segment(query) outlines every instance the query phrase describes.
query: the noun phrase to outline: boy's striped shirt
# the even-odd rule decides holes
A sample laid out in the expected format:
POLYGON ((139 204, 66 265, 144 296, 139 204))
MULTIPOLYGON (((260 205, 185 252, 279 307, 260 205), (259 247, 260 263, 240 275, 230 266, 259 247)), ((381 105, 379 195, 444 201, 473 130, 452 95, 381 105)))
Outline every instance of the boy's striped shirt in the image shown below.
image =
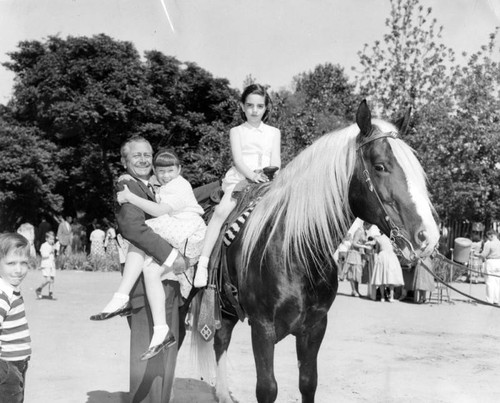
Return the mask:
POLYGON ((27 321, 25 313, 24 301, 19 291, 15 290, 11 286, 0 278, 0 359, 7 361, 20 361, 29 358, 31 354, 31 340, 27 321))

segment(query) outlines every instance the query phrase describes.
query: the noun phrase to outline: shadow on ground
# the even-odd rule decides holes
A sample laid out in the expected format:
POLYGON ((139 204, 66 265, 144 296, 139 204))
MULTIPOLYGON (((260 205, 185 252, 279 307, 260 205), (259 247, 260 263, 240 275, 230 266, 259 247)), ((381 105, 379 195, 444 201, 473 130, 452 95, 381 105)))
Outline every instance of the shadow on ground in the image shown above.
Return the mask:
MULTIPOLYGON (((197 403, 201 402, 208 403, 217 402, 215 395, 215 388, 202 381, 188 378, 176 378, 174 382, 174 389, 172 403, 197 403)), ((129 396, 128 392, 111 392, 100 390, 96 391, 91 391, 87 393, 88 398, 86 403, 129 403, 129 396)))

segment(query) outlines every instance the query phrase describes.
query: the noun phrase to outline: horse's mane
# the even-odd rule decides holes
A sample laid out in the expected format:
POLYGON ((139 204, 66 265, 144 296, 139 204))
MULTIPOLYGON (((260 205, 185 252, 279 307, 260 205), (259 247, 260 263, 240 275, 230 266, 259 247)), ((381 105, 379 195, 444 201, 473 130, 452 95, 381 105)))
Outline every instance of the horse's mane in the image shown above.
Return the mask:
MULTIPOLYGON (((332 257, 340 240, 348 229, 351 216, 348 200, 349 183, 355 167, 355 142, 359 129, 357 125, 352 125, 341 130, 327 134, 319 138, 310 146, 305 149, 284 168, 279 173, 271 185, 269 190, 254 209, 247 223, 243 236, 243 266, 246 271, 251 256, 265 228, 270 228, 265 246, 267 248, 272 237, 280 227, 278 223, 282 223, 284 231, 282 249, 285 266, 289 269, 292 259, 310 275, 311 264, 320 267, 325 264, 330 266, 332 257)), ((265 249, 260 256, 264 256, 265 249)))
MULTIPOLYGON (((250 216, 243 234, 242 260, 243 274, 245 276, 252 255, 261 238, 266 237, 264 248, 259 254, 262 262, 273 235, 283 226, 282 258, 286 268, 290 269, 293 262, 310 276, 312 265, 321 270, 331 266, 332 257, 341 239, 348 229, 352 215, 350 210, 348 198, 349 186, 355 168, 356 158, 356 138, 360 128, 354 124, 343 129, 324 135, 303 151, 281 170, 270 186, 269 190, 257 205, 250 216)), ((406 176, 409 191, 417 207, 431 204, 426 186, 426 176, 412 149, 400 139, 389 138, 387 139, 395 157, 406 176)), ((382 132, 398 131, 393 124, 377 119, 372 119, 372 124, 377 126, 382 132)))

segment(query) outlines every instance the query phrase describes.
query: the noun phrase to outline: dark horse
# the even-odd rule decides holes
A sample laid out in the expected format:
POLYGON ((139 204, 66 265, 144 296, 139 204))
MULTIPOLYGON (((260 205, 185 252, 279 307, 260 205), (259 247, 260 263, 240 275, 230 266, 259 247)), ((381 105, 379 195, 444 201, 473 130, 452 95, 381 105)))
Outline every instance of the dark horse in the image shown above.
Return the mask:
MULTIPOLYGON (((336 132, 325 135, 303 151, 279 173, 251 214, 242 233, 227 250, 227 265, 239 292, 239 300, 249 320, 257 377, 256 394, 258 402, 275 402, 278 391, 273 365, 275 344, 290 334, 296 336, 296 351, 299 364, 299 387, 303 402, 314 402, 317 385, 317 358, 327 325, 327 313, 336 296, 338 286, 337 269, 332 256, 355 216, 378 226, 382 232, 389 236, 407 258, 423 257, 430 254, 438 242, 439 234, 426 187, 424 172, 410 148, 401 140, 400 135, 408 126, 409 114, 394 124, 372 118, 369 108, 363 100, 357 111, 356 124, 336 132)), ((217 365, 217 385, 216 392, 220 402, 232 402, 225 379, 226 355, 233 329, 238 320, 237 316, 222 315, 222 328, 216 332, 214 343, 217 365)))

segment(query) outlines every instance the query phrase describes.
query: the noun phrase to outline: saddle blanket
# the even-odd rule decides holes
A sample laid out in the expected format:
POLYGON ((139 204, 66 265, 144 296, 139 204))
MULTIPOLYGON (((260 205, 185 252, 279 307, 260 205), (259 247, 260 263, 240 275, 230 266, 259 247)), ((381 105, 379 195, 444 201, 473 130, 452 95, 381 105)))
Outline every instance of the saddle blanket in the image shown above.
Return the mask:
POLYGON ((243 212, 234 222, 228 229, 224 235, 223 241, 225 246, 228 247, 231 245, 252 211, 255 207, 257 203, 254 203, 243 212))

